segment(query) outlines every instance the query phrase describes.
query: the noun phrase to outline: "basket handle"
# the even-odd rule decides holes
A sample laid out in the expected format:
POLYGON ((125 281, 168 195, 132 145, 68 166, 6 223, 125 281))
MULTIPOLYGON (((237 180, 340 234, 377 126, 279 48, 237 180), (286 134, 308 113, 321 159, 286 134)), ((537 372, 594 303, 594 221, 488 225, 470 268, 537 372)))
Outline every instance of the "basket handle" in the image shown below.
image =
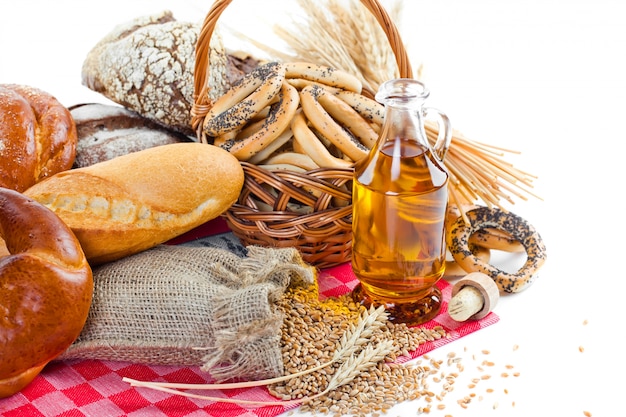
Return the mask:
MULTIPOLYGON (((232 0, 215 0, 204 21, 197 41, 194 72, 194 101, 191 111, 193 129, 197 131, 202 128, 202 121, 210 109, 211 105, 208 98, 208 83, 210 42, 216 24, 219 17, 232 0)), ((406 50, 395 25, 385 10, 377 0, 361 0, 362 4, 372 13, 385 33, 395 56, 399 72, 401 78, 413 78, 413 73, 406 50)))

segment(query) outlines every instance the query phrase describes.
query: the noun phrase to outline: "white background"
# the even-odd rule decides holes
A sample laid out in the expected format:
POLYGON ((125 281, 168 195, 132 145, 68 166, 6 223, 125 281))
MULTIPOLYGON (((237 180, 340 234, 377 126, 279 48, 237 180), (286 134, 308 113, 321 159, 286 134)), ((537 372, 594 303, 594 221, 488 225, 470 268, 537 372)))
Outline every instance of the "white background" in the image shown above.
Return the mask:
MULTIPOLYGON (((404 19, 399 25, 413 64, 424 63, 424 79, 432 93, 428 104, 446 111, 455 127, 474 139, 522 152, 505 158, 537 176, 534 190, 542 199, 517 200, 511 211, 527 219, 539 230, 548 248, 548 260, 535 284, 523 293, 502 297, 496 309, 500 322, 435 351, 432 356, 444 359, 451 350, 464 358, 466 380, 477 375, 472 355, 486 348, 497 367, 512 364, 521 375, 517 378, 492 378, 491 385, 497 392, 475 399, 466 411, 455 402, 470 392, 461 382, 447 399, 445 411, 432 411, 430 415, 472 416, 477 415, 526 416, 535 415, 582 416, 587 409, 594 417, 624 415, 621 379, 626 371, 622 354, 624 302, 624 206, 622 200, 625 160, 622 156, 626 89, 624 58, 626 43, 625 15, 617 0, 537 1, 439 1, 406 0, 404 19)), ((23 0, 0 5, 0 82, 29 84, 54 94, 64 105, 107 100, 81 85, 80 66, 89 49, 118 23, 169 8, 179 20, 203 20, 211 2, 173 0, 45 1, 23 0)), ((239 11, 222 17, 249 35, 265 30, 265 24, 280 17, 281 2, 236 0, 228 7, 239 11)), ((393 409, 388 415, 415 415, 420 403, 407 403, 393 409)))

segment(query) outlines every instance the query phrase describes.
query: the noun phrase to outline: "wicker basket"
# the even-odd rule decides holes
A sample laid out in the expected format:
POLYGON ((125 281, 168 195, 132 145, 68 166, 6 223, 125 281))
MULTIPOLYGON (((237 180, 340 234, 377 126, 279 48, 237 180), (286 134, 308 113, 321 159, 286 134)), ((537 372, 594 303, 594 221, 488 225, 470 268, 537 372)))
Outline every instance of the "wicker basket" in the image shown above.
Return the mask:
MULTIPOLYGON (((303 173, 290 172, 282 170, 271 171, 242 161, 245 179, 239 199, 225 214, 229 227, 244 245, 259 245, 277 247, 297 247, 302 254, 304 260, 320 268, 330 267, 350 260, 352 239, 351 228, 352 215, 351 192, 352 169, 331 169, 323 168, 303 173)), ((194 77, 194 92, 193 127, 201 126, 209 109, 207 76, 209 63, 210 40, 219 17, 231 1, 216 0, 205 18, 197 44, 194 77)), ((400 77, 412 79, 413 73, 404 46, 396 27, 385 10, 377 1, 361 0, 362 4, 375 16, 385 33, 395 56, 400 77)))

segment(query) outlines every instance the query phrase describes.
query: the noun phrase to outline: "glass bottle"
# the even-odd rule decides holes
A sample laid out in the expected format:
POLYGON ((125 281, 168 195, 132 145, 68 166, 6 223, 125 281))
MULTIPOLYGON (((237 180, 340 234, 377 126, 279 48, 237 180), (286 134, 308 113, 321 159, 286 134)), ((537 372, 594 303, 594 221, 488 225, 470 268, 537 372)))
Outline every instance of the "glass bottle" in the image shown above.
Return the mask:
POLYGON ((366 158, 355 164, 352 199, 353 205, 352 229, 353 233, 352 268, 359 282, 351 294, 354 300, 368 306, 385 304, 390 320, 414 325, 424 323, 437 315, 441 306, 441 292, 435 285, 444 274, 446 253, 444 222, 448 201, 448 173, 442 161, 451 141, 450 123, 446 115, 435 109, 423 107, 430 92, 417 80, 400 78, 388 81, 380 86, 375 99, 385 105, 385 119, 377 142, 366 158), (434 146, 430 146, 424 128, 424 120, 430 115, 435 115, 439 125, 438 137, 434 146))

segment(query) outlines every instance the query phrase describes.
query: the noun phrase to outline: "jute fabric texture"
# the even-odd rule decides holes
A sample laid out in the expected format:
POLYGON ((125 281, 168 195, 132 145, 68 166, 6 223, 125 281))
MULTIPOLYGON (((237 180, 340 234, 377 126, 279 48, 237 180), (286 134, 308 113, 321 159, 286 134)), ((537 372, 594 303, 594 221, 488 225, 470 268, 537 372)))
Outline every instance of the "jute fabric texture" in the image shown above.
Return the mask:
POLYGON ((220 248, 161 245, 144 252, 94 268, 94 299, 87 322, 80 336, 59 359, 88 359, 111 360, 157 365, 170 365, 199 366, 217 381, 232 379, 252 380, 275 377, 283 374, 283 363, 280 346, 282 317, 274 305, 283 296, 289 285, 309 286, 316 280, 316 270, 304 262, 296 248, 280 248, 248 247, 245 257, 220 248))

